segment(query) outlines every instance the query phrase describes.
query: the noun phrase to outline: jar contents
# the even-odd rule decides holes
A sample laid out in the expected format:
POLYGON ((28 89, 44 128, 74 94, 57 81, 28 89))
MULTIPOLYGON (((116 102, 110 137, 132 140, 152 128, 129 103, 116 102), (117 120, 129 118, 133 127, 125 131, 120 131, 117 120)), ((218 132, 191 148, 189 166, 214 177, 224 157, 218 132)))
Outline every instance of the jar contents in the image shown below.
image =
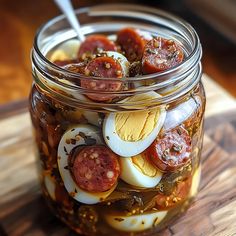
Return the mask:
MULTIPOLYGON (((152 107, 144 106, 150 101, 158 99, 176 89, 174 85, 159 91, 150 91, 124 96, 116 95, 125 90, 125 79, 169 70, 181 64, 185 59, 185 53, 180 43, 172 38, 165 38, 134 28, 123 28, 114 35, 93 34, 86 37, 85 41, 81 43, 75 39, 64 42, 48 52, 47 58, 59 68, 82 76, 78 83, 81 88, 88 92, 83 95, 75 92, 70 94, 61 86, 49 81, 46 82, 57 91, 71 97, 94 103, 101 104, 99 111, 85 107, 77 107, 66 104, 44 92, 37 85, 33 86, 31 94, 31 114, 37 146, 39 153, 39 165, 43 194, 49 206, 56 215, 78 233, 89 235, 149 235, 158 231, 167 225, 172 218, 186 209, 196 194, 200 179, 200 168, 199 161, 202 143, 202 123, 205 103, 202 85, 198 84, 190 92, 167 104, 158 104, 152 107), (104 104, 114 104, 118 104, 122 111, 106 109, 104 104), (133 111, 125 111, 132 104, 133 111)), ((71 81, 62 80, 71 86, 71 81)))
MULTIPOLYGON (((140 75, 149 74, 163 71, 171 68, 181 63, 184 59, 184 53, 179 44, 175 41, 171 39, 166 39, 161 37, 153 36, 147 32, 131 28, 126 28, 119 31, 115 37, 115 42, 105 35, 89 35, 84 42, 80 43, 74 40, 69 41, 63 44, 49 56, 50 61, 63 68, 71 71, 89 76, 112 78, 133 77, 140 75), (70 46, 69 52, 63 50, 67 50, 70 46), (78 50, 77 55, 74 51, 78 50)), ((95 84, 94 87, 88 85, 86 80, 84 87, 83 84, 80 86, 87 88, 86 85, 90 88, 97 89, 99 90, 95 84)), ((100 89, 104 89, 102 86, 100 89)))

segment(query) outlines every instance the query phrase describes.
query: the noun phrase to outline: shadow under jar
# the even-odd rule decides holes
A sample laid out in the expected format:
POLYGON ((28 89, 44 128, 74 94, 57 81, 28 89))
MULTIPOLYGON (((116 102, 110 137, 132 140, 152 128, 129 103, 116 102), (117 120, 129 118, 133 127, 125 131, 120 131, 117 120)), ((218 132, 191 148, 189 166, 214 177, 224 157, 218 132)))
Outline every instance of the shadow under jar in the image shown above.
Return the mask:
POLYGON ((66 54, 68 50, 76 54, 79 46, 75 33, 68 24, 63 15, 50 21, 41 28, 36 36, 32 55, 33 73, 34 81, 30 97, 30 110, 37 149, 37 161, 42 191, 48 205, 55 215, 78 233, 89 235, 152 235, 169 225, 172 220, 189 206, 198 189, 201 171, 200 162, 203 134, 203 118, 205 106, 205 95, 201 80, 201 47, 197 34, 189 24, 167 13, 141 6, 127 5, 103 5, 78 10, 77 14, 82 25, 84 35, 97 34, 104 34, 114 39, 116 33, 126 27, 132 27, 155 36, 163 37, 178 42, 184 52, 185 58, 182 63, 162 72, 146 75, 116 79, 95 77, 91 78, 62 68, 52 63, 52 56, 57 54, 62 44, 66 54), (113 84, 120 83, 122 89, 112 92, 100 90, 86 89, 80 85, 87 79, 91 79, 98 84, 104 81, 113 84), (93 100, 94 96, 112 98, 99 101, 93 100))

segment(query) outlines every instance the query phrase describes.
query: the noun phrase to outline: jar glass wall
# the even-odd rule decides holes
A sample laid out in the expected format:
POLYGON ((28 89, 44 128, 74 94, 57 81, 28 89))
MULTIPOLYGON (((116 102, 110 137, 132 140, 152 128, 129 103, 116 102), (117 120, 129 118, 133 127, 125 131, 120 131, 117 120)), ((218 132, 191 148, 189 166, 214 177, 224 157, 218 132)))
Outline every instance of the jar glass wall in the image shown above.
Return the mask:
MULTIPOLYGON (((76 35, 70 28, 64 17, 55 18, 40 29, 36 37, 32 55, 34 82, 30 97, 30 110, 38 153, 37 160, 43 195, 52 211, 64 222, 77 232, 88 235, 151 235, 169 224, 171 220, 186 209, 197 192, 200 179, 200 161, 203 133, 203 118, 205 106, 205 98, 204 89, 200 81, 201 75, 201 47, 196 33, 190 25, 166 13, 148 8, 128 5, 105 5, 78 10, 77 14, 82 24, 84 34, 103 33, 112 38, 116 32, 127 26, 136 28, 156 35, 175 40, 180 44, 185 54, 185 60, 177 66, 163 72, 142 76, 125 78, 121 81, 123 89, 117 92, 95 91, 81 88, 81 82, 86 78, 82 75, 65 70, 52 63, 52 56, 58 53, 61 44, 73 40, 76 48, 76 35), (108 97, 112 99, 100 101, 93 101, 93 96, 108 97), (110 166, 106 170, 103 166, 110 166), (80 178, 85 175, 85 180, 80 178)), ((98 83, 105 79, 93 77, 93 80, 98 83)), ((110 79, 111 83, 117 83, 117 79, 110 79)))

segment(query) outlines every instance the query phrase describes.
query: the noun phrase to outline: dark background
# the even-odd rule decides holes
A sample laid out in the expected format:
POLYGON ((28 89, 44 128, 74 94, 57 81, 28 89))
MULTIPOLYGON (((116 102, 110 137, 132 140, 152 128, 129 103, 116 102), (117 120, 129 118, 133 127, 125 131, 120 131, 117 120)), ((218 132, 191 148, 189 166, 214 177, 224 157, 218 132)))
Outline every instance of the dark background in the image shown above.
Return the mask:
MULTIPOLYGON (((0 105, 9 102, 16 101, 27 98, 31 84, 31 75, 30 52, 34 35, 39 26, 60 13, 52 0, 34 0, 16 1, 0 0, 0 56, 0 105)), ((203 60, 202 58, 204 72, 220 84, 236 97, 236 48, 234 42, 234 38, 225 36, 222 29, 232 28, 236 29, 234 15, 230 16, 225 12, 221 13, 216 11, 214 7, 210 7, 203 3, 205 0, 154 0, 137 1, 133 0, 126 1, 98 0, 93 1, 87 0, 72 0, 73 4, 75 8, 103 3, 134 3, 147 5, 166 10, 179 16, 191 23, 198 33, 203 47, 203 60), (199 16, 200 13, 212 20, 210 24, 199 16), (213 24, 218 21, 221 23, 222 27, 221 29, 213 24)), ((224 5, 230 0, 224 0, 224 5)), ((219 2, 215 0, 214 3, 219 2)))

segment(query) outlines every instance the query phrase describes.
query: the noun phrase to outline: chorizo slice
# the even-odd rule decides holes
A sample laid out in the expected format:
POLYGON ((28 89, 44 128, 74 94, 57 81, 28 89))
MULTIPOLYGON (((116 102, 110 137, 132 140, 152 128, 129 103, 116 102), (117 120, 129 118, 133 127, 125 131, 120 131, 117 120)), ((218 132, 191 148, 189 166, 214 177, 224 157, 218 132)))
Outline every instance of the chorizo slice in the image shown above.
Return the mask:
POLYGON ((147 150, 150 159, 160 170, 165 171, 175 171, 186 165, 190 162, 191 158, 191 149, 192 151, 191 143, 191 139, 188 133, 185 129, 181 127, 177 127, 177 128, 167 132, 157 138, 147 150))
POLYGON ((117 48, 114 42, 110 40, 104 35, 101 35, 98 34, 94 35, 88 36, 85 40, 80 46, 78 53, 78 58, 83 60, 90 56, 94 54, 96 54, 101 51, 116 51, 117 49, 117 48))
POLYGON ((144 50, 142 61, 142 70, 143 74, 149 74, 158 72, 166 70, 171 68, 179 64, 183 61, 184 57, 184 55, 183 51, 180 46, 175 41, 166 39, 159 37, 148 42, 145 47, 144 50))
POLYGON ((71 171, 73 175, 75 181, 79 187, 87 191, 92 192, 101 192, 106 191, 110 189, 115 185, 120 174, 120 168, 118 160, 118 156, 105 146, 101 146, 95 145, 97 146, 88 146, 78 150, 77 152, 75 151, 72 159, 72 164, 71 171))
POLYGON ((147 41, 147 37, 146 37, 140 33, 141 32, 132 28, 124 28, 117 33, 117 44, 120 45, 122 51, 123 50, 125 54, 125 55, 130 62, 141 60, 143 54, 144 48, 148 40, 147 41))
POLYGON ((93 90, 96 92, 93 94, 86 94, 88 95, 86 96, 95 101, 107 101, 112 99, 116 96, 115 95, 105 94, 97 94, 96 91, 118 91, 120 90, 122 86, 122 82, 116 81, 111 81, 107 79, 110 78, 119 78, 123 77, 122 67, 121 66, 119 62, 113 58, 104 56, 106 57, 98 57, 94 59, 88 63, 85 69, 85 75, 87 76, 91 76, 104 78, 104 80, 100 79, 98 80, 91 78, 81 79, 81 87, 87 89, 93 90))

